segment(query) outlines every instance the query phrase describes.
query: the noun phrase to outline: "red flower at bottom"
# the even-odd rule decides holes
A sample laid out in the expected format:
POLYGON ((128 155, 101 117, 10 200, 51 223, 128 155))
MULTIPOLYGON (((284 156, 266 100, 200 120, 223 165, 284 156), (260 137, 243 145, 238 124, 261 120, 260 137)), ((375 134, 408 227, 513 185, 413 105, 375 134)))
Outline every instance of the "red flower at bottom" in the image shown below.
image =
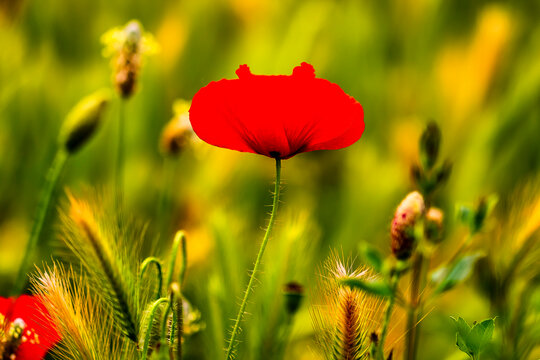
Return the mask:
POLYGON ((60 337, 47 315, 48 314, 40 298, 36 296, 23 295, 15 299, 11 298, 0 298, 0 358, 6 358, 20 360, 34 360, 43 359, 48 350, 52 348, 56 342, 60 341, 60 337))
POLYGON ((338 149, 352 145, 361 137, 364 129, 363 108, 355 99, 345 93, 339 86, 324 79, 316 78, 314 68, 306 62, 293 69, 293 75, 254 75, 246 65, 241 65, 236 72, 238 79, 223 79, 209 84, 195 93, 190 110, 190 120, 194 131, 203 141, 216 146, 246 152, 256 153, 274 158, 287 159, 301 152, 338 149))

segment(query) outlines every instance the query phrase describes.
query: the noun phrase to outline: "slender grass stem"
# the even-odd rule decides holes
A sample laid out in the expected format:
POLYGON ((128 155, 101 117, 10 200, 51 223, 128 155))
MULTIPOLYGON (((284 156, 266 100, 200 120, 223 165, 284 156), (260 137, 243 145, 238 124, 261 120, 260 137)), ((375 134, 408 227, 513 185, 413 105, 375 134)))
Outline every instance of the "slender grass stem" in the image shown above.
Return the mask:
POLYGON ((153 257, 149 257, 145 259, 141 265, 139 275, 139 279, 140 283, 142 283, 142 279, 148 266, 152 264, 154 264, 156 268, 157 272, 158 285, 156 295, 156 299, 162 298, 161 297, 161 293, 163 285, 163 278, 161 262, 157 258, 153 257))
POLYGON ((44 185, 37 209, 37 214, 33 224, 22 262, 21 263, 13 291, 14 296, 22 293, 26 283, 27 277, 27 273, 31 265, 31 262, 39 242, 40 236, 55 186, 68 158, 68 154, 63 148, 59 148, 50 167, 46 176, 45 185, 44 185))
POLYGON ((153 303, 149 311, 150 311, 148 322, 147 327, 148 325, 148 329, 146 329, 144 340, 141 357, 142 360, 146 360, 148 355, 148 351, 150 340, 152 333, 151 329, 153 325, 154 318, 157 310, 162 303, 167 302, 170 300, 166 298, 160 298, 153 303))
POLYGON ((259 269, 260 264, 274 224, 279 202, 280 188, 281 164, 281 160, 276 157, 276 176, 274 196, 270 220, 260 247, 252 272, 236 319, 234 325, 229 342, 226 354, 226 359, 229 360, 233 359, 236 345, 236 338, 238 335, 240 328, 240 323, 244 315, 249 297, 253 289, 255 277, 259 269))
POLYGON ((116 155, 115 174, 115 186, 116 202, 116 206, 119 216, 119 225, 123 227, 123 221, 121 211, 123 204, 123 193, 124 179, 123 172, 125 157, 125 110, 125 100, 121 99, 119 103, 118 120, 117 147, 116 155))
POLYGON ((417 320, 419 301, 420 286, 423 262, 424 262, 422 253, 419 252, 414 261, 413 268, 410 300, 411 306, 408 311, 407 318, 407 328, 406 345, 405 360, 414 360, 416 356, 415 347, 417 328, 417 320))
POLYGON ((182 231, 178 231, 175 236, 170 254, 169 263, 165 286, 169 287, 173 281, 173 276, 179 247, 181 246, 182 254, 182 261, 179 280, 181 286, 184 279, 187 263, 187 255, 185 233, 182 231))
POLYGON ((179 284, 173 283, 170 288, 171 288, 171 300, 170 307, 168 307, 173 309, 172 316, 172 321, 171 328, 170 339, 172 358, 177 360, 181 360, 182 356, 182 348, 183 326, 183 301, 181 292, 179 284), (174 347, 174 340, 176 336, 176 347, 174 347))
POLYGON ((384 346, 392 313, 396 298, 396 292, 399 281, 399 274, 393 274, 391 281, 392 295, 388 301, 388 305, 385 313, 381 335, 379 345, 379 353, 378 355, 380 360, 385 360, 384 355, 384 346))
POLYGON ((163 160, 163 180, 161 185, 159 202, 157 212, 157 218, 158 226, 157 231, 162 238, 168 236, 168 232, 170 229, 168 225, 169 223, 171 207, 171 190, 177 165, 176 158, 174 159, 165 156, 163 160))

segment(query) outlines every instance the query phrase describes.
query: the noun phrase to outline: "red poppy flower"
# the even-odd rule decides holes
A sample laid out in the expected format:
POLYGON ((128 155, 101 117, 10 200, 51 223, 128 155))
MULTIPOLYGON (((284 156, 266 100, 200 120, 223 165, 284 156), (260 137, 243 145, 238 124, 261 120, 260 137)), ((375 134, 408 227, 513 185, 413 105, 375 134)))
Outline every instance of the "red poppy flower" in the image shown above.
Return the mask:
POLYGON ((34 296, 22 295, 16 299, 10 298, 0 298, 0 336, 0 353, 0 357, 21 360, 33 360, 42 359, 50 348, 51 349, 60 338, 54 326, 47 317, 47 312, 39 297, 34 296))
POLYGON ((203 141, 216 146, 246 152, 256 153, 274 158, 287 159, 301 152, 338 149, 354 144, 361 136, 364 129, 363 108, 355 99, 345 93, 339 86, 324 79, 315 77, 314 67, 302 62, 301 66, 295 67, 292 75, 253 75, 247 65, 241 65, 236 72, 238 79, 223 79, 209 84, 198 91, 194 96, 190 110, 190 120, 194 131, 203 141))

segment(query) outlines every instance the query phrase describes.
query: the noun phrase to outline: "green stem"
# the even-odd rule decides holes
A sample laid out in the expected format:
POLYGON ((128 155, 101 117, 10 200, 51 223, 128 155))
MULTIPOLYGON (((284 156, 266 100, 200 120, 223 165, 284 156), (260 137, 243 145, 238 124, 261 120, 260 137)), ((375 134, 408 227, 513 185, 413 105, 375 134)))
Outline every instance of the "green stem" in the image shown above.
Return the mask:
POLYGON ((123 175, 125 143, 125 100, 121 99, 119 104, 118 121, 117 145, 116 160, 115 184, 116 202, 116 207, 118 212, 119 220, 119 225, 123 226, 122 216, 120 211, 123 206, 123 191, 124 179, 123 175))
POLYGON ((157 220, 158 226, 157 231, 162 238, 168 236, 169 226, 168 226, 170 217, 171 205, 171 189, 176 171, 176 159, 172 159, 166 156, 163 158, 163 180, 161 185, 159 202, 157 212, 157 220))
POLYGON ((253 290, 256 275, 258 271, 269 237, 273 227, 279 203, 280 187, 281 163, 280 159, 276 157, 276 176, 274 196, 270 220, 260 247, 248 284, 232 331, 226 355, 226 359, 229 360, 233 359, 236 345, 236 338, 238 335, 240 328, 240 323, 244 315, 248 300, 250 295, 253 290))
POLYGON ((396 298, 396 294, 397 286, 399 282, 399 274, 393 274, 391 281, 392 295, 388 301, 388 305, 385 313, 384 320, 379 343, 379 356, 381 360, 384 360, 384 346, 392 313, 396 298))
POLYGON ((153 325, 153 321, 157 310, 162 303, 170 301, 166 298, 160 298, 153 303, 149 311, 150 311, 148 326, 148 328, 145 335, 144 340, 142 351, 142 360, 146 360, 148 355, 148 351, 150 340, 152 333, 151 329, 153 325))
POLYGON ((139 276, 139 280, 142 285, 142 280, 145 272, 147 268, 150 264, 155 264, 158 274, 158 285, 157 289, 156 298, 157 299, 161 298, 161 294, 163 281, 162 268, 161 263, 158 258, 152 257, 147 257, 143 262, 140 269, 139 276))
POLYGON ((172 308, 173 312, 171 328, 170 340, 172 353, 174 358, 178 360, 181 360, 182 356, 182 348, 183 326, 183 301, 181 292, 178 284, 174 284, 171 287, 171 296, 172 308), (176 347, 174 347, 174 339, 176 336, 176 347))
POLYGON ((21 263, 13 291, 14 296, 22 293, 26 283, 27 277, 27 273, 30 268, 32 259, 38 245, 40 236, 52 196, 59 177, 64 167, 69 155, 63 148, 59 148, 47 173, 45 183, 37 208, 37 215, 34 221, 24 255, 23 259, 21 263))
POLYGON ((178 249, 181 244, 182 247, 182 263, 180 271, 180 279, 179 281, 181 285, 184 279, 187 263, 187 257, 186 244, 185 233, 182 231, 178 231, 175 236, 173 243, 169 260, 168 270, 165 284, 168 288, 171 284, 173 280, 173 276, 177 257, 178 249))
POLYGON ((419 304, 420 279, 422 271, 423 256, 420 252, 416 256, 413 268, 410 301, 411 305, 408 311, 407 318, 407 328, 405 360, 414 360, 416 356, 415 351, 415 347, 417 327, 417 312, 419 304))

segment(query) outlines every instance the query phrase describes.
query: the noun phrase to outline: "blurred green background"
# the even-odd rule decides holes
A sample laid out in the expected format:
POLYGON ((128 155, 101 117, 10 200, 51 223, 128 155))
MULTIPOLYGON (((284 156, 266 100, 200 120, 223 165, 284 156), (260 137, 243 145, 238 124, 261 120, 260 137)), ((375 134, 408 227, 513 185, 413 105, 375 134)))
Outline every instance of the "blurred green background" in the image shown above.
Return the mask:
MULTIPOLYGON (((496 193, 504 200, 518 184, 538 172, 540 148, 540 1, 395 0, 283 1, 262 0, 124 1, 44 1, 0 0, 0 295, 7 295, 23 252, 45 175, 56 149, 58 131, 67 112, 81 98, 99 88, 112 85, 110 61, 102 57, 100 36, 109 29, 137 18, 159 43, 161 52, 145 60, 137 93, 128 101, 126 117, 126 202, 131 216, 149 225, 148 240, 164 250, 170 244, 174 230, 187 229, 190 266, 185 293, 201 311, 207 329, 188 342, 188 358, 218 358, 225 343, 217 341, 226 335, 262 235, 271 198, 274 164, 269 158, 219 149, 198 142, 175 160, 170 226, 162 232, 155 217, 164 179, 164 159, 157 148, 162 128, 173 117, 172 104, 176 98, 190 99, 198 89, 214 79, 233 78, 238 65, 247 63, 255 74, 288 74, 303 61, 313 64, 318 75, 338 84, 364 106, 366 130, 358 143, 344 150, 301 154, 283 163, 284 190, 277 231, 264 258, 265 270, 253 304, 263 298, 272 300, 277 310, 252 305, 241 344, 256 359, 271 333, 273 316, 278 312, 282 284, 292 279, 302 282, 311 292, 321 265, 332 249, 354 258, 360 241, 368 241, 389 253, 389 228, 394 208, 410 189, 409 166, 417 160, 417 140, 428 119, 436 119, 443 132, 442 155, 455 163, 451 179, 435 199, 451 220, 455 202, 472 202, 480 196, 496 193)), ((44 229, 42 259, 50 259, 50 245, 58 234, 58 208, 66 187, 78 194, 111 192, 113 182, 118 101, 114 102, 97 136, 68 162, 44 229)), ((454 330, 448 316, 460 315, 471 321, 487 318, 490 309, 470 285, 444 296, 424 323, 421 358, 462 358, 454 344, 454 330)), ((308 297, 295 324, 289 358, 314 358, 311 326, 308 297)), ((447 249, 461 232, 450 222, 447 249)))

